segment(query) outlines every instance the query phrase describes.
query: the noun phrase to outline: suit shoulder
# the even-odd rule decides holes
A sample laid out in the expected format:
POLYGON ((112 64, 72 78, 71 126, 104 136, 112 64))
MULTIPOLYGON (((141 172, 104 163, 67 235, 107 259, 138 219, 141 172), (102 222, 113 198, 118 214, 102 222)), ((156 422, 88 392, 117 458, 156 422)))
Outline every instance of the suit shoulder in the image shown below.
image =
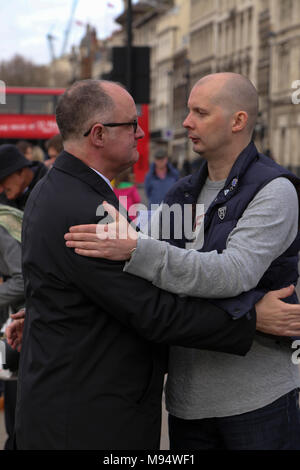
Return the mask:
POLYGON ((39 214, 39 218, 59 221, 62 217, 71 221, 83 223, 87 220, 94 220, 96 217, 97 207, 103 202, 104 197, 88 184, 72 175, 51 169, 44 178, 37 183, 30 196, 25 211, 25 217, 28 217, 29 212, 34 212, 39 214))

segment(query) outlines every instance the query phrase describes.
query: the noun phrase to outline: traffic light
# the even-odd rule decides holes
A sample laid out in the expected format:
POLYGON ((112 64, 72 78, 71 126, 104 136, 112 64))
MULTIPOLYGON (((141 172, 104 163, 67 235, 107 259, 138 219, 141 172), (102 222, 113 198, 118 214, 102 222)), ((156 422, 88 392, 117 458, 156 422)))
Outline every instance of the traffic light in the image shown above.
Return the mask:
MULTIPOLYGON (((150 47, 132 47, 132 66, 131 75, 132 79, 131 90, 128 89, 137 104, 148 104, 150 101, 150 47)), ((127 51, 126 47, 112 47, 112 60, 113 66, 112 71, 104 77, 110 80, 119 82, 128 87, 127 84, 127 68, 128 64, 127 57, 127 51)))

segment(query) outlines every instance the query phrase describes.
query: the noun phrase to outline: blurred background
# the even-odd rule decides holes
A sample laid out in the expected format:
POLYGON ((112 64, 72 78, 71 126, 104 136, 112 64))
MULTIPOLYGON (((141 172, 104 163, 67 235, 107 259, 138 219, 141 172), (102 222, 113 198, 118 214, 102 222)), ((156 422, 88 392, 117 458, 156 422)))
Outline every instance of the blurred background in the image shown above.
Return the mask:
POLYGON ((140 159, 134 170, 136 182, 142 184, 155 151, 162 147, 166 150, 170 162, 184 174, 192 169, 191 164, 195 157, 182 125, 187 112, 186 103, 190 89, 197 80, 208 73, 223 71, 239 72, 249 77, 258 89, 260 98, 260 112, 255 131, 255 141, 259 149, 272 156, 279 163, 300 175, 300 107, 292 103, 293 82, 300 79, 300 0, 145 0, 141 1, 117 0, 12 0, 1 7, 0 30, 0 80, 5 84, 6 102, 0 100, 0 144, 25 139, 45 149, 45 142, 58 132, 54 117, 56 99, 66 86, 79 79, 92 78, 105 78, 124 82, 139 106, 140 122, 147 136, 140 143, 140 159))

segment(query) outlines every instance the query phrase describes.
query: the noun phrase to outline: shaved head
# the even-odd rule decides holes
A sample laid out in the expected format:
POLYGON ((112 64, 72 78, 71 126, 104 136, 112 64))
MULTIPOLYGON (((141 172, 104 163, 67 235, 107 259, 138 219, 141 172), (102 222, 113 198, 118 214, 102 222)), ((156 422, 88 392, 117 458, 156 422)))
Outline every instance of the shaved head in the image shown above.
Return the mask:
POLYGON ((257 90, 249 79, 239 74, 227 72, 225 73, 219 73, 208 75, 199 80, 195 85, 195 87, 201 86, 208 83, 213 85, 213 91, 210 98, 216 104, 230 114, 240 111, 246 112, 248 116, 247 130, 251 135, 256 123, 258 112, 258 97, 257 90))

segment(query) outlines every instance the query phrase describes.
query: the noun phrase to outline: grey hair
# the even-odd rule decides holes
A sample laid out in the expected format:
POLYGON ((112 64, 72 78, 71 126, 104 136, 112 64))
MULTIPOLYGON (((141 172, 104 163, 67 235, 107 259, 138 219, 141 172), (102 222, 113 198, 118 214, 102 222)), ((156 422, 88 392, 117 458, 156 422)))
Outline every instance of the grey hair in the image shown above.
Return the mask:
POLYGON ((100 120, 110 115, 115 106, 113 99, 104 89, 100 80, 93 80, 89 79, 76 82, 69 87, 59 98, 56 110, 56 119, 63 141, 73 138, 77 138, 82 137, 84 133, 96 118, 100 120))

